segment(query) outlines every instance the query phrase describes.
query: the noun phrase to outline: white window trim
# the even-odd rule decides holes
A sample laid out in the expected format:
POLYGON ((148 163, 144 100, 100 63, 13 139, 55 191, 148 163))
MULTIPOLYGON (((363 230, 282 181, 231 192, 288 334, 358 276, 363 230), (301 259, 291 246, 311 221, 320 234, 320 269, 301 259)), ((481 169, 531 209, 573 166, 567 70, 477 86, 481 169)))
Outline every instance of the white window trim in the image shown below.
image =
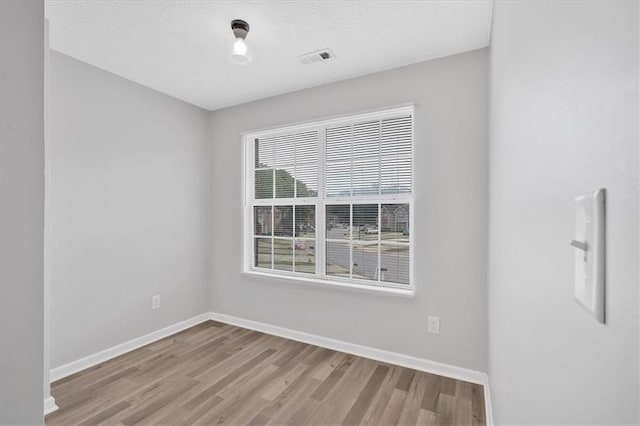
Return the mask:
POLYGON ((387 108, 299 123, 242 132, 241 137, 244 152, 242 169, 243 217, 242 273, 247 275, 278 280, 289 280, 307 284, 312 284, 361 291, 411 297, 415 296, 415 287, 414 268, 416 227, 414 219, 415 127, 414 103, 408 103, 387 108), (412 114, 411 156, 412 176, 410 194, 381 194, 345 197, 325 198, 325 132, 326 128, 374 119, 392 118, 404 114, 412 114), (388 282, 363 280, 355 278, 344 278, 333 276, 326 276, 325 245, 326 241, 325 236, 326 226, 324 219, 327 204, 358 204, 369 203, 381 204, 392 203, 409 203, 409 222, 411 226, 409 269, 409 285, 388 282), (302 198, 253 199, 254 177, 255 168, 248 165, 254 165, 254 140, 286 133, 296 133, 314 130, 319 130, 319 153, 321 157, 318 173, 318 197, 302 198), (316 206, 316 274, 279 270, 270 270, 253 266, 254 235, 253 206, 260 205, 299 205, 308 204, 316 206))

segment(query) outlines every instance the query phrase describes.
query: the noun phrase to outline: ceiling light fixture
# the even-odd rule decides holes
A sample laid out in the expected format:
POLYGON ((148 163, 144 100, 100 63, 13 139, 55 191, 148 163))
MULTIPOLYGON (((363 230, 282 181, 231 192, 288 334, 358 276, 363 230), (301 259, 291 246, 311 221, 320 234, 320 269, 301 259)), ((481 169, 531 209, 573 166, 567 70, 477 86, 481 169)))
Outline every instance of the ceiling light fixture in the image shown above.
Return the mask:
POLYGON ((249 31, 249 24, 243 20, 238 19, 231 21, 231 28, 236 38, 232 48, 231 58, 234 63, 242 65, 249 63, 251 61, 252 57, 247 45, 245 39, 249 31))

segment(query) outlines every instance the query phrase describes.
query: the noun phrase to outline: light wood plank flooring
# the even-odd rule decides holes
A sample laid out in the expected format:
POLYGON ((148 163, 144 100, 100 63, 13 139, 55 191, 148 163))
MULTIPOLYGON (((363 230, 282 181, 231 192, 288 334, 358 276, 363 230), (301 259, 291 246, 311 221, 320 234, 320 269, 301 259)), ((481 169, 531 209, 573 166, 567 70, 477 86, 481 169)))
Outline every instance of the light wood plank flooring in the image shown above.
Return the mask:
POLYGON ((60 409, 46 417, 46 425, 88 425, 92 424, 125 425, 141 424, 154 425, 226 424, 245 425, 336 425, 340 424, 395 425, 485 425, 483 388, 478 385, 417 371, 216 322, 208 321, 177 334, 53 383, 52 392, 60 409))

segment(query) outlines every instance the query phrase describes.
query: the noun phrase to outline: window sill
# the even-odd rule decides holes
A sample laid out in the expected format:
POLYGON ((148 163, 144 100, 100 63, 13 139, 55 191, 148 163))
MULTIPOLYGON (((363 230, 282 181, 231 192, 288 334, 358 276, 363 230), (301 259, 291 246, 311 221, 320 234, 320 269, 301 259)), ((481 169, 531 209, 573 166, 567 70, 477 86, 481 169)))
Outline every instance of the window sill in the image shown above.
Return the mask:
POLYGON ((411 288, 404 289, 391 287, 378 286, 362 284, 355 284, 337 281, 330 281, 309 277, 291 276, 272 274, 258 271, 250 270, 241 272, 243 275, 255 277, 263 277, 271 280, 286 281, 290 281, 310 285, 317 285, 327 287, 345 289, 360 292, 379 294, 383 294, 411 298, 415 297, 415 289, 411 288))

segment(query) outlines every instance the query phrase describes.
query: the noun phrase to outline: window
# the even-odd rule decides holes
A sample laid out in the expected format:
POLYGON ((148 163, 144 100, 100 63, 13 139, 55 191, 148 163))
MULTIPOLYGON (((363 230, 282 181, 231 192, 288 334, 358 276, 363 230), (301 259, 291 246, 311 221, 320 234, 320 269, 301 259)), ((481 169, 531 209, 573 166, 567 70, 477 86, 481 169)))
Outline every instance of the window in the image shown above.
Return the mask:
POLYGON ((246 159, 245 194, 245 271, 346 285, 412 290, 411 269, 412 244, 411 221, 413 214, 412 179, 413 107, 402 107, 382 111, 253 133, 244 135, 246 159))

